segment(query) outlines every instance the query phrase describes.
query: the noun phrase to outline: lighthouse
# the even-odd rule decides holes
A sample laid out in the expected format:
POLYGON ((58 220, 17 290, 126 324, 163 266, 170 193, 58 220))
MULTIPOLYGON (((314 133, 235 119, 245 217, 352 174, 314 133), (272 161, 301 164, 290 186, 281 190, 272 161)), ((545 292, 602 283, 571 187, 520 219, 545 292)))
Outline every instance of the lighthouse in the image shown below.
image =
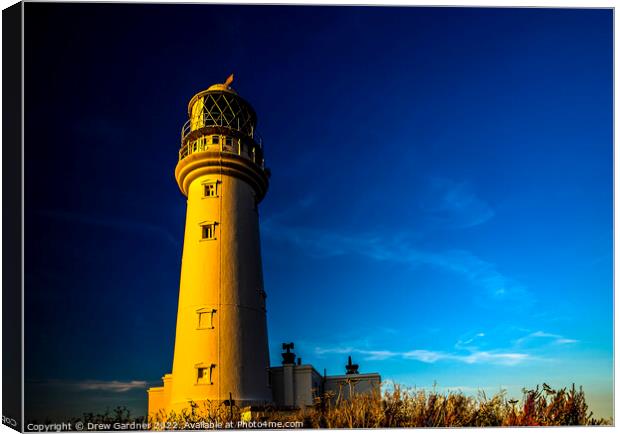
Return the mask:
POLYGON ((188 407, 190 403, 219 402, 232 399, 236 405, 259 405, 272 402, 266 318, 266 294, 263 283, 259 230, 258 205, 267 193, 269 173, 265 167, 262 144, 256 133, 257 116, 252 106, 231 88, 232 75, 222 84, 215 84, 193 96, 188 105, 188 119, 182 128, 175 178, 181 192, 187 199, 187 204, 172 374, 163 375, 163 387, 153 387, 148 390, 148 413, 178 411, 188 407))

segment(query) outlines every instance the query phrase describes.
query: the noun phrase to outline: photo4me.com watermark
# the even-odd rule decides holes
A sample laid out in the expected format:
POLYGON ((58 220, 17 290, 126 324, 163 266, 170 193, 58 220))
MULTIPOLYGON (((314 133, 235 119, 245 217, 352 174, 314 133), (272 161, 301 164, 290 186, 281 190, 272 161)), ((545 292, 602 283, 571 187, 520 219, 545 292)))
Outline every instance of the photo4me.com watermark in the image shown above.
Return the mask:
POLYGON ((305 424, 301 421, 245 421, 222 422, 199 421, 195 422, 157 422, 153 423, 127 422, 103 423, 86 422, 69 422, 45 424, 33 423, 26 424, 26 432, 53 432, 76 431, 124 431, 147 430, 204 430, 227 429, 282 429, 303 428, 305 424))

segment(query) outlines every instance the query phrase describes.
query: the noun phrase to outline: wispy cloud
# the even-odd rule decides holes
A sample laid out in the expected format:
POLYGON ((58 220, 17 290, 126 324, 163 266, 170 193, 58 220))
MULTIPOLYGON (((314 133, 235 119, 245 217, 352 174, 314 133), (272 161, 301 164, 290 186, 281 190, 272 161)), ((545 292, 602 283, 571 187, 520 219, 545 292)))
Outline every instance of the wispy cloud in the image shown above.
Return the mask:
POLYGON ((399 352, 383 350, 368 350, 349 347, 334 347, 328 348, 322 347, 318 347, 314 349, 317 355, 330 354, 358 354, 364 356, 364 360, 384 360, 396 358, 419 361, 425 363, 432 364, 441 361, 454 361, 469 364, 485 364, 516 365, 533 358, 530 354, 519 352, 487 351, 474 351, 467 354, 452 353, 448 352, 417 349, 403 352, 399 352))
MULTIPOLYGON (((459 249, 451 249, 440 251, 431 251, 418 248, 412 240, 415 236, 407 229, 400 230, 352 232, 348 230, 339 231, 295 225, 295 220, 318 201, 315 196, 306 196, 291 206, 268 216, 261 222, 261 232, 266 238, 291 243, 301 248, 307 254, 314 257, 333 257, 351 255, 357 255, 379 261, 403 263, 412 266, 427 266, 434 267, 459 275, 475 286, 481 288, 492 297, 501 299, 510 298, 523 301, 531 298, 524 285, 500 272, 496 265, 477 256, 470 251, 459 249)), ((444 179, 435 179, 432 184, 443 191, 444 198, 436 209, 468 210, 475 208, 479 210, 479 216, 475 219, 478 223, 482 222, 482 214, 488 220, 493 214, 492 210, 482 201, 476 198, 466 183, 457 183, 444 179)), ((473 220, 469 219, 468 227, 473 224, 473 220)), ((469 210, 470 218, 475 212, 469 210)))
MULTIPOLYGON (((491 385, 493 386, 485 385, 474 386, 472 385, 459 385, 445 386, 435 383, 427 385, 422 385, 418 384, 414 386, 403 387, 403 380, 397 380, 389 378, 383 379, 382 386, 383 390, 392 392, 396 386, 409 392, 414 392, 418 390, 434 390, 445 393, 452 392, 459 392, 470 395, 483 392, 491 395, 500 391, 506 391, 509 389, 515 390, 519 393, 521 392, 523 385, 491 385)), ((406 379, 404 383, 415 383, 415 379, 406 379)))
POLYGON ((357 255, 380 261, 387 261, 403 263, 413 266, 425 265, 438 268, 460 275, 472 284, 483 289, 490 295, 497 298, 501 298, 509 296, 525 295, 526 289, 523 285, 500 272, 494 264, 478 257, 469 251, 461 250, 448 250, 440 252, 433 252, 421 250, 412 245, 404 236, 390 236, 383 234, 369 232, 352 235, 344 233, 337 233, 323 230, 282 225, 271 220, 264 223, 261 230, 266 237, 292 243, 300 247, 308 254, 315 257, 332 257, 348 255, 357 255))
POLYGON ((554 341, 554 342, 558 344, 568 344, 577 343, 578 341, 579 340, 564 338, 559 338, 554 341))
POLYGON ((549 341, 552 343, 562 345, 569 344, 573 344, 578 342, 578 340, 574 339, 567 338, 561 335, 557 334, 540 331, 535 331, 515 340, 515 345, 521 346, 533 340, 540 339, 544 339, 549 341))
POLYGON ((454 347, 457 349, 465 349, 471 351, 477 349, 476 345, 480 339, 487 335, 483 332, 479 332, 472 335, 470 334, 471 337, 467 337, 460 339, 455 343, 454 347))
POLYGON ((113 380, 109 381, 97 380, 80 380, 76 381, 60 380, 46 380, 42 381, 28 381, 31 383, 46 386, 50 386, 58 388, 63 388, 81 391, 99 391, 115 393, 123 393, 138 389, 145 390, 149 384, 148 382, 139 380, 125 381, 121 381, 113 380))
POLYGON ((421 209, 427 213, 430 218, 441 222, 442 224, 459 228, 466 228, 476 226, 484 223, 494 217, 495 213, 489 204, 476 195, 472 186, 466 182, 457 182, 447 178, 434 177, 429 179, 427 191, 422 200, 421 209))
POLYGON ((115 381, 84 381, 82 382, 76 383, 76 387, 81 390, 96 390, 114 392, 120 393, 129 391, 135 389, 146 389, 147 385, 147 381, 131 381, 127 382, 115 381))

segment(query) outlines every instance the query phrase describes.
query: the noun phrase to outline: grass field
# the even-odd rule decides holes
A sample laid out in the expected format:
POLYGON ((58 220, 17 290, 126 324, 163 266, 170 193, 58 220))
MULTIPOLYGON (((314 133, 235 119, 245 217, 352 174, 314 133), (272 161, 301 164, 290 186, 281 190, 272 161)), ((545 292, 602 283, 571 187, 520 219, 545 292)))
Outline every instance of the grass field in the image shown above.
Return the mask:
MULTIPOLYGON (((555 390, 545 384, 532 390, 523 390, 523 397, 519 400, 508 399, 504 391, 488 398, 483 391, 476 397, 450 392, 442 394, 434 391, 407 391, 397 386, 382 395, 365 395, 353 393, 351 400, 345 400, 333 395, 317 397, 314 406, 290 412, 269 409, 254 418, 261 421, 284 422, 303 422, 304 428, 378 428, 401 427, 470 427, 527 426, 612 425, 612 420, 594 418, 587 405, 584 390, 573 387, 555 390)), ((240 408, 216 404, 206 404, 201 406, 195 405, 180 414, 160 414, 148 420, 152 425, 171 429, 189 429, 200 421, 216 424, 236 423, 244 417, 240 408)))

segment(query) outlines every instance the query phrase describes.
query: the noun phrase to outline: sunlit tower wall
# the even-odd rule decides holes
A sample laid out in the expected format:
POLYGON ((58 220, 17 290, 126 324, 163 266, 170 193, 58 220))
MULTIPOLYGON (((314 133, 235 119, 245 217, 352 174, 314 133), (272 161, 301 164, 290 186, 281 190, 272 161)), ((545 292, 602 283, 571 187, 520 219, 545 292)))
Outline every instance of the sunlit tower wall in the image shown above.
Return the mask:
POLYGON ((257 405, 272 402, 272 394, 269 382, 269 361, 266 316, 266 295, 263 284, 259 231, 258 205, 266 194, 269 174, 264 163, 262 144, 255 132, 257 119, 254 109, 230 87, 232 76, 223 84, 216 84, 193 96, 188 105, 189 119, 182 128, 181 143, 175 175, 180 190, 187 198, 187 207, 172 374, 163 376, 164 386, 149 389, 149 413, 187 408, 189 402, 224 401, 232 397, 236 405, 257 405))

